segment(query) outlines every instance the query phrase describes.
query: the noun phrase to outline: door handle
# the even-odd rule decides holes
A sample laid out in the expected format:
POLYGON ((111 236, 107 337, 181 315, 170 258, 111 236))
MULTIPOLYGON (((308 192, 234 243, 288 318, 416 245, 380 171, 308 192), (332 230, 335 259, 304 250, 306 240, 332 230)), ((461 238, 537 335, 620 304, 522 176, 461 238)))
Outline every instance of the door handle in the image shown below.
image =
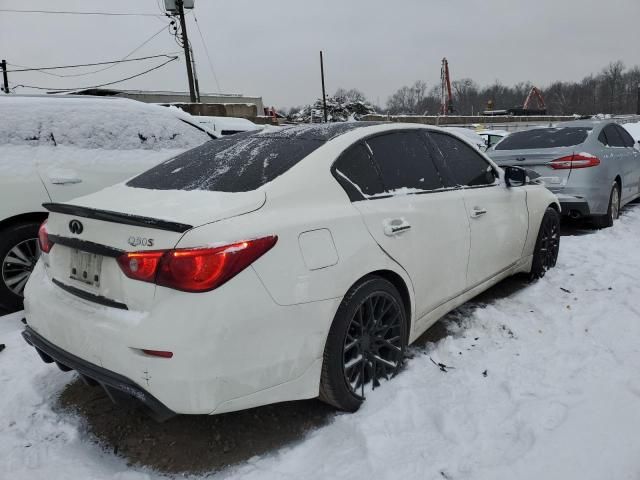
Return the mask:
POLYGON ((487 212, 487 210, 483 208, 478 207, 474 207, 471 213, 471 217, 473 218, 477 218, 482 216, 486 214, 487 212))
POLYGON ((71 178, 59 177, 57 178, 50 178, 52 184, 57 185, 59 185, 78 184, 82 182, 82 179, 78 178, 71 178))
POLYGON ((383 223, 384 231, 385 235, 390 236, 395 236, 407 231, 411 229, 410 223, 403 218, 397 218, 399 219, 384 220, 383 223))

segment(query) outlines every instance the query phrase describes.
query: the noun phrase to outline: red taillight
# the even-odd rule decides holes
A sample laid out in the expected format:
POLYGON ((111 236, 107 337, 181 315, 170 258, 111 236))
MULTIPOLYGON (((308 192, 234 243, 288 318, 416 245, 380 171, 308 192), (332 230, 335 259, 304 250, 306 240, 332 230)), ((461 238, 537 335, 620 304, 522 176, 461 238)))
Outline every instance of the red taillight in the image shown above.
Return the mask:
POLYGON ((157 269, 162 257, 167 252, 163 251, 151 251, 147 252, 138 252, 126 253, 117 258, 118 263, 127 277, 146 282, 155 282, 157 269))
POLYGON ((40 249, 43 253, 49 253, 54 243, 50 240, 46 226, 47 220, 45 220, 41 225, 38 232, 38 237, 40 249))
POLYGON ((118 262, 125 275, 133 279, 154 283, 158 285, 178 290, 190 292, 202 292, 212 290, 220 286, 235 276, 273 247, 277 240, 277 235, 258 239, 250 240, 213 248, 182 249, 158 251, 126 253, 118 258, 118 262))
POLYGON ((553 169, 573 169, 593 167, 600 164, 599 158, 588 154, 576 154, 552 160, 549 164, 553 169))
POLYGON ((166 351, 152 350, 143 349, 142 352, 146 354, 146 355, 158 357, 163 358, 172 358, 173 356, 173 352, 166 351))

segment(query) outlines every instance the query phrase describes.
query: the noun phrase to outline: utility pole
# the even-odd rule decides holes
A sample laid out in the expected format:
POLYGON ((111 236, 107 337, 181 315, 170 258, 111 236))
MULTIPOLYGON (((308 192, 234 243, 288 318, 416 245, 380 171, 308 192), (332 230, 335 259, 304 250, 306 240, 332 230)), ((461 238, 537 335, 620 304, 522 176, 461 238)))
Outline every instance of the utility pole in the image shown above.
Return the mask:
MULTIPOLYGON (((3 59, 1 62, 1 66, 3 74, 3 85, 4 85, 3 89, 6 94, 9 94, 9 89, 7 73, 7 65, 6 60, 3 59)), ((640 93, 640 88, 639 91, 640 93)))
POLYGON ((324 52, 320 51, 320 63, 321 69, 322 91, 323 99, 324 119, 325 124, 328 120, 327 104, 326 99, 325 81, 324 72, 323 53, 324 52))
MULTIPOLYGON (((640 115, 640 83, 637 88, 637 115, 640 115)), ((6 83, 6 75, 5 77, 5 85, 6 83)))
POLYGON ((192 63, 190 49, 187 32, 184 11, 184 0, 176 0, 176 5, 181 27, 183 45, 187 70, 189 84, 190 100, 193 104, 197 101, 194 77, 192 67, 192 63))

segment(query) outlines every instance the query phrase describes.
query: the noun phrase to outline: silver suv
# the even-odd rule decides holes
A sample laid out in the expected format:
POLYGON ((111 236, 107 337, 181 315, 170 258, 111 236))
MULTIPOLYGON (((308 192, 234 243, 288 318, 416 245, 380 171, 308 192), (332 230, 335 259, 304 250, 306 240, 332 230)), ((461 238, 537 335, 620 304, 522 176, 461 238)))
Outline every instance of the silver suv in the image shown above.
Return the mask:
POLYGON ((520 166, 532 171, 531 175, 544 183, 560 200, 563 214, 573 218, 590 217, 598 228, 610 227, 618 216, 621 207, 640 196, 640 151, 629 133, 619 125, 609 120, 579 120, 561 123, 557 127, 539 128, 512 133, 486 153, 501 166, 520 166))

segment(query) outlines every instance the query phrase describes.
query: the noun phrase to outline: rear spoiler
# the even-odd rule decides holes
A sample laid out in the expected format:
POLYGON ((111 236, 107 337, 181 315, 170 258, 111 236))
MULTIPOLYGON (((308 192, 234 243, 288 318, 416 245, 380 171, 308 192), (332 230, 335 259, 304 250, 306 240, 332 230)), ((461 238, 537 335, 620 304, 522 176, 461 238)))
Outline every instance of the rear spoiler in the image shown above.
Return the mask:
POLYGON ((151 228, 179 233, 183 233, 193 228, 192 225, 185 224, 147 217, 117 212, 95 209, 91 208, 58 203, 44 203, 43 207, 50 212, 59 213, 78 217, 87 218, 113 223, 151 228))

